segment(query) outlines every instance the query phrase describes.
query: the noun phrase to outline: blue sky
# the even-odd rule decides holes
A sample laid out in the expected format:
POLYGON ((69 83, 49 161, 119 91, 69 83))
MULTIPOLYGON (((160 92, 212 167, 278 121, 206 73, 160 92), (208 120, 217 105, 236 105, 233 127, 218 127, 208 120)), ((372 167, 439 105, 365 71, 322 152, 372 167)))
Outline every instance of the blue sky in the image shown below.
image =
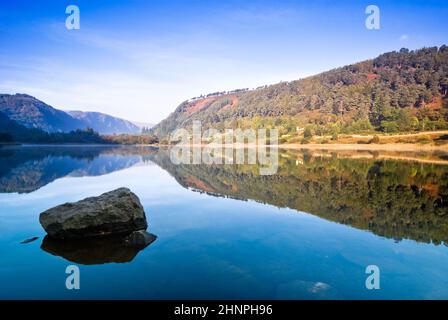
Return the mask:
POLYGON ((375 57, 381 53, 406 47, 411 49, 448 44, 448 1, 249 1, 168 1, 63 0, 15 1, 0 0, 0 93, 28 93, 57 108, 68 110, 100 111, 135 121, 158 122, 172 112, 179 103, 189 98, 210 92, 257 86, 301 78, 337 67, 375 57), (70 4, 78 5, 81 15, 81 30, 66 30, 65 25, 65 8, 70 4), (380 8, 381 30, 367 30, 365 8, 372 3, 380 8))

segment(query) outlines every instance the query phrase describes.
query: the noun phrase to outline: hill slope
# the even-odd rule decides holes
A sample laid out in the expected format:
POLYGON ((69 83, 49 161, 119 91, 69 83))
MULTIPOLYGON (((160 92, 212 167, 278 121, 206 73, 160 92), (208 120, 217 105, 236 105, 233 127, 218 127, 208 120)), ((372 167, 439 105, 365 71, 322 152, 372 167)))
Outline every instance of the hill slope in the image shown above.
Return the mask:
POLYGON ((5 94, 0 94, 0 111, 9 118, 15 121, 19 124, 29 128, 38 128, 48 132, 66 132, 85 127, 82 122, 72 117, 65 112, 54 108, 31 96, 24 94, 17 94, 13 95, 5 94))
POLYGON ((25 141, 29 140, 29 138, 38 134, 42 131, 38 129, 30 129, 25 127, 10 119, 0 111, 0 143, 4 142, 25 141))
POLYGON ((25 94, 17 94, 13 95, 5 94, 0 94, 0 110, 5 116, 23 126, 30 128, 40 129, 50 133, 55 132, 69 132, 78 129, 82 129, 91 128, 100 134, 140 134, 141 128, 129 121, 98 112, 85 112, 77 111, 67 112, 56 109, 33 97, 25 94))
POLYGON ((129 121, 98 112, 90 112, 72 111, 67 112, 67 113, 84 124, 84 126, 91 128, 101 134, 138 134, 142 131, 138 126, 129 121))
POLYGON ((443 46, 411 51, 405 49, 384 54, 374 59, 336 69, 304 79, 290 82, 284 82, 251 90, 239 90, 214 94, 185 101, 167 118, 153 128, 153 132, 163 138, 176 128, 191 126, 192 120, 201 120, 203 127, 227 128, 246 127, 277 127, 282 135, 293 134, 298 126, 310 126, 313 132, 318 134, 347 133, 370 131, 396 132, 448 128, 447 94, 448 90, 448 46, 443 46))
POLYGON ((50 133, 38 128, 29 128, 19 124, 15 121, 10 119, 0 111, 0 144, 16 142, 23 143, 83 143, 98 144, 108 144, 112 142, 100 136, 91 129, 83 130, 77 129, 67 133, 59 132, 54 132, 50 133))

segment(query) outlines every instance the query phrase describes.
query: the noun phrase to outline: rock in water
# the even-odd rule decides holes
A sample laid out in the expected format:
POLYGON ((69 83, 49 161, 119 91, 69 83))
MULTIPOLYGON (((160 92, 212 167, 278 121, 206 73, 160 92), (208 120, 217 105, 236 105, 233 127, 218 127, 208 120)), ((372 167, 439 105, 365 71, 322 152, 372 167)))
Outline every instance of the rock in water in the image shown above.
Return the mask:
POLYGON ((140 250, 146 247, 150 244, 155 241, 157 237, 154 235, 149 233, 144 230, 140 230, 138 231, 132 232, 132 233, 125 237, 124 242, 125 242, 127 246, 134 247, 140 249, 140 250))
POLYGON ((105 193, 97 197, 90 197, 75 203, 68 203, 57 206, 46 211, 40 214, 39 220, 48 235, 56 239, 71 239, 93 237, 112 235, 126 235, 138 230, 146 230, 147 224, 145 213, 143 208, 137 196, 126 188, 118 188, 120 189, 105 193))
POLYGON ((19 243, 21 244, 27 244, 32 242, 40 238, 38 237, 31 237, 33 238, 29 238, 24 240, 19 243))

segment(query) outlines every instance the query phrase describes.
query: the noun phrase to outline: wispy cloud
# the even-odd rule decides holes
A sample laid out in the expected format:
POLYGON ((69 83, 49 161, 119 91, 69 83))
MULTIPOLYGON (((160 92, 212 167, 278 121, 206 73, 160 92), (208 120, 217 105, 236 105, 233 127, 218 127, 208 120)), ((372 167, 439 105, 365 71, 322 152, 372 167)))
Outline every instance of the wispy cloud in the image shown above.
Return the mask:
POLYGON ((400 36, 399 40, 402 41, 407 41, 409 39, 409 35, 405 34, 404 34, 400 36))
POLYGON ((248 61, 231 51, 231 44, 202 29, 187 36, 169 35, 161 38, 143 34, 139 35, 114 34, 113 30, 92 29, 88 32, 70 33, 63 29, 59 23, 41 26, 52 45, 59 48, 76 48, 76 55, 69 52, 63 55, 50 53, 45 55, 6 56, 0 63, 0 68, 7 71, 8 79, 0 80, 0 91, 13 93, 18 92, 31 94, 58 108, 74 110, 94 110, 137 121, 157 121, 163 119, 181 102, 193 96, 219 90, 227 90, 248 86, 293 79, 300 76, 285 71, 272 74, 264 73, 264 81, 257 74, 267 68, 262 64, 248 61))

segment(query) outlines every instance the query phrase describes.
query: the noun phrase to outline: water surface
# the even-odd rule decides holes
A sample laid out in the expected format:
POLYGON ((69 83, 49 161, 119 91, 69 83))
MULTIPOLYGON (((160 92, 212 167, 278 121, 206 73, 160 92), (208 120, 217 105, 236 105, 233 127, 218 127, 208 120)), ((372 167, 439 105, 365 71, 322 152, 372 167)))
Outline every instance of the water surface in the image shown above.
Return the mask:
POLYGON ((234 299, 448 299, 448 163, 446 154, 404 154, 361 152, 281 151, 278 174, 261 176, 256 165, 174 165, 170 160, 168 151, 141 147, 27 147, 0 147, 0 298, 59 299, 166 299, 224 298, 234 299), (75 245, 55 246, 46 242, 45 233, 38 221, 39 213, 61 203, 81 200, 123 186, 128 187, 139 196, 147 214, 150 232, 158 238, 142 251, 130 252, 113 243, 95 242, 75 245), (81 272, 81 290, 70 291, 65 288, 65 268, 71 264, 79 265, 81 272), (381 269, 381 290, 367 290, 365 286, 365 267, 376 264, 381 269))

